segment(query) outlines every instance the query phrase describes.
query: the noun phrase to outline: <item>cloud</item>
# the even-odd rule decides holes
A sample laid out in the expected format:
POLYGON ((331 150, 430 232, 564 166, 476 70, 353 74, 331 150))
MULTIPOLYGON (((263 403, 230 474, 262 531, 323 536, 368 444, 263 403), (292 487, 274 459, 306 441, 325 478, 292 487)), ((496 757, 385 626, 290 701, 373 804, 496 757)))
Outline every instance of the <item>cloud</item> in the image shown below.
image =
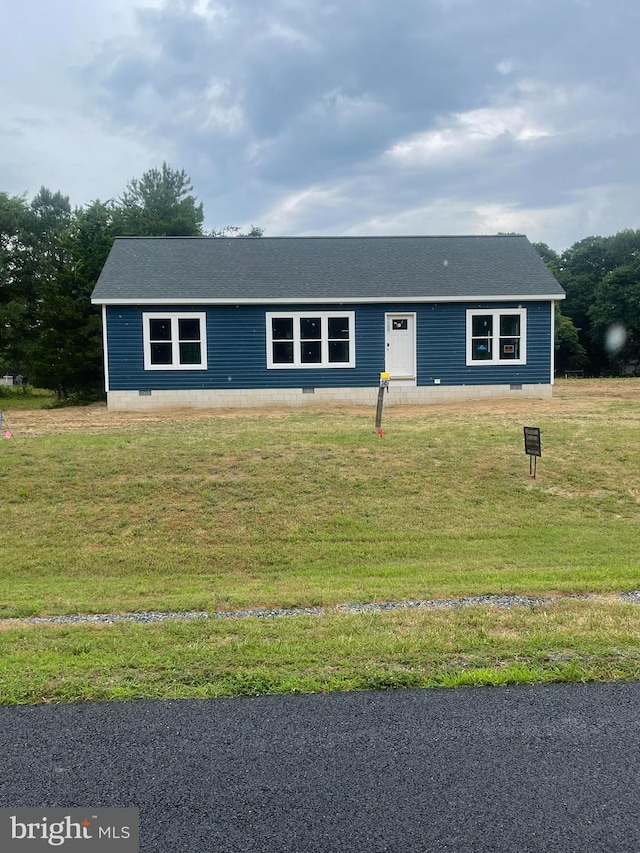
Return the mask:
POLYGON ((450 123, 436 130, 430 130, 396 142, 387 153, 390 160, 399 166, 410 167, 431 167, 436 168, 444 162, 451 163, 457 159, 474 157, 480 150, 502 137, 507 137, 515 142, 523 143, 553 135, 550 129, 531 120, 522 107, 503 109, 484 108, 450 116, 450 123))
POLYGON ((104 125, 86 108, 83 75, 79 72, 107 40, 118 37, 123 30, 132 32, 135 25, 130 0, 113 0, 88 4, 82 0, 61 0, 56 4, 35 1, 22 4, 6 3, 3 7, 3 49, 0 55, 0 98, 4 119, 0 128, 0 188, 10 193, 34 195, 43 184, 71 196, 73 204, 82 204, 98 196, 105 198, 115 195, 124 175, 131 175, 151 165, 158 156, 157 146, 117 125, 106 132, 104 125))
MULTIPOLYGON (((126 43, 106 46, 89 68, 91 104, 106 122, 137 128, 138 132, 177 142, 188 151, 194 137, 200 146, 208 140, 213 160, 220 145, 224 156, 229 120, 218 131, 207 119, 207 92, 225 94, 224 116, 233 115, 234 153, 262 150, 261 166, 268 181, 304 181, 311 176, 343 169, 385 149, 399 132, 409 132, 449 105, 467 106, 481 90, 473 54, 447 72, 447 87, 443 89, 443 68, 449 65, 450 48, 437 37, 442 13, 428 12, 430 5, 413 1, 402 4, 356 4, 342 8, 316 2, 301 4, 277 1, 257 6, 241 2, 210 19, 196 12, 196 7, 185 3, 138 13, 138 32, 126 43)), ((200 9, 222 8, 200 4, 200 9)))
POLYGON ((594 231, 640 226, 638 136, 636 45, 640 7, 621 0, 497 0, 361 0, 342 4, 318 0, 152 0, 62 0, 54 6, 37 0, 8 8, 8 29, 30 35, 30 61, 19 39, 9 39, 0 80, 18 80, 18 84, 0 86, 4 107, 0 144, 0 187, 36 190, 41 183, 56 183, 79 202, 121 193, 126 180, 165 160, 190 173, 210 225, 256 223, 274 233, 383 233, 378 229, 410 229, 414 233, 528 229, 553 247, 585 236, 579 229, 589 225, 594 231))
POLYGON ((360 203, 354 206, 353 199, 359 197, 360 183, 312 189, 285 198, 267 212, 263 221, 272 236, 292 234, 292 224, 297 224, 299 234, 334 234, 375 236, 380 235, 444 234, 493 234, 501 232, 526 233, 532 241, 548 242, 548 234, 554 234, 553 246, 559 250, 566 248, 578 239, 595 234, 611 234, 625 227, 619 223, 632 221, 637 212, 637 189, 613 184, 594 187, 568 194, 564 202, 547 206, 534 204, 487 202, 481 197, 437 196, 411 208, 403 198, 393 205, 376 204, 377 192, 370 190, 360 195, 360 203), (371 209, 385 210, 371 216, 371 209))

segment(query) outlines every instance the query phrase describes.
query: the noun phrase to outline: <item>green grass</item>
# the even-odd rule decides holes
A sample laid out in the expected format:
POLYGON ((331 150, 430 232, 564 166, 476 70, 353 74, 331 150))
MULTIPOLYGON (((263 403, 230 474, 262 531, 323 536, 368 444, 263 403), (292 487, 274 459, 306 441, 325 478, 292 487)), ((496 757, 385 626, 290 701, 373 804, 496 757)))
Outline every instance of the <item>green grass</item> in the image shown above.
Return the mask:
POLYGON ((77 430, 31 436, 14 427, 15 439, 0 444, 0 490, 3 496, 3 524, 0 533, 0 615, 176 609, 218 609, 260 605, 287 606, 505 592, 604 592, 637 588, 640 574, 640 457, 635 450, 640 429, 640 405, 625 417, 607 412, 607 401, 595 401, 589 412, 578 417, 560 401, 535 420, 542 430, 543 454, 537 480, 531 480, 522 446, 522 424, 534 418, 532 402, 509 414, 462 408, 388 412, 384 440, 373 435, 370 413, 329 412, 270 413, 218 418, 139 420, 101 432, 77 430))
MULTIPOLYGON (((107 414, 102 410, 10 411, 14 439, 0 442, 0 617, 77 613, 304 606, 501 593, 611 593, 640 588, 640 392, 640 383, 561 382, 554 399, 395 409, 386 411, 382 441, 373 432, 373 412, 355 409, 145 415, 107 414), (543 451, 536 480, 531 479, 521 437, 524 424, 541 426, 543 451)), ((143 696, 209 696, 241 693, 527 681, 638 678, 638 605, 571 601, 533 611, 520 608, 508 617, 488 609, 441 614, 328 615, 311 619, 70 627, 13 627, 0 633, 7 655, 0 701, 52 701, 143 696), (509 622, 504 637, 487 625, 509 622)))
POLYGON ((3 631, 0 652, 0 704, 151 698, 200 698, 236 695, 366 689, 640 679, 640 608, 630 603, 572 601, 532 609, 520 607, 507 612, 481 607, 449 612, 408 611, 274 619, 212 620, 151 625, 125 624, 98 627, 85 625, 37 627, 22 625, 3 631))
POLYGON ((43 389, 36 389, 29 386, 0 386, 0 411, 4 412, 8 409, 12 410, 39 409, 45 408, 53 403, 56 398, 55 392, 43 389))

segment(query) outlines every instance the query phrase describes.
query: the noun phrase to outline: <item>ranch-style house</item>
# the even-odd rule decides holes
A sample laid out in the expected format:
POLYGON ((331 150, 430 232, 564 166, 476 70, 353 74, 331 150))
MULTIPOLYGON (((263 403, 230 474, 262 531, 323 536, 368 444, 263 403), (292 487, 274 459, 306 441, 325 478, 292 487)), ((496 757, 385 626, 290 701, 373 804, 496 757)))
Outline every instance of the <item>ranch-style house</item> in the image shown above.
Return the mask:
POLYGON ((91 298, 102 310, 105 382, 110 410, 145 410, 168 406, 227 407, 328 402, 374 404, 381 371, 391 374, 388 403, 422 403, 491 396, 550 396, 554 379, 554 304, 566 294, 524 235, 481 236, 189 238, 116 238, 91 298))

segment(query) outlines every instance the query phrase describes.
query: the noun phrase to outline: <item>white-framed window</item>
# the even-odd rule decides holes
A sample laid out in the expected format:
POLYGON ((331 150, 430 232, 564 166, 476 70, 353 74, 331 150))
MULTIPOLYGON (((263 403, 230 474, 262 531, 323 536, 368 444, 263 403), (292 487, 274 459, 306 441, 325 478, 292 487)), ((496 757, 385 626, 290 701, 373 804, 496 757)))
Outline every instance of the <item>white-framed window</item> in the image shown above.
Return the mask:
POLYGON ((344 368, 355 367, 355 311, 309 311, 305 312, 272 312, 266 314, 267 368, 272 369, 331 368, 344 368))
POLYGON ((143 312, 144 370, 207 370, 206 333, 206 314, 202 312, 143 312))
POLYGON ((466 330, 467 344, 466 353, 468 366, 507 365, 526 364, 526 308, 512 309, 466 310, 466 330))

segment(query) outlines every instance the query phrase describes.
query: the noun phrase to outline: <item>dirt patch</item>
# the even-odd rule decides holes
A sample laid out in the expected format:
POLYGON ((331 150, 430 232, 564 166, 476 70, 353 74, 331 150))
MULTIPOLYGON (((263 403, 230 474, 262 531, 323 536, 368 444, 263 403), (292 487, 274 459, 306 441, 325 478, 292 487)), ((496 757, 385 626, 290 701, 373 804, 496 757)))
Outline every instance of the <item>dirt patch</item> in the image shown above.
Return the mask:
MULTIPOLYGON (((137 425, 206 420, 224 420, 241 418, 278 420, 307 411, 339 412, 361 416, 369 411, 369 407, 332 404, 313 404, 305 408, 277 406, 261 408, 215 409, 176 408, 147 412, 109 412, 104 403, 86 406, 48 410, 6 409, 5 413, 15 435, 32 435, 57 434, 75 431, 96 432, 113 432, 137 425)), ((389 406, 385 411, 385 420, 404 419, 419 419, 443 412, 472 414, 519 415, 530 417, 537 417, 549 414, 583 417, 593 414, 596 408, 608 404, 618 404, 626 402, 640 403, 640 379, 588 379, 584 380, 558 380, 551 398, 490 398, 482 400, 463 400, 415 405, 389 406)), ((370 413, 375 414, 373 405, 370 413)), ((640 418, 634 411, 633 416, 640 418)))
POLYGON ((228 410, 180 408, 164 409, 152 412, 111 412, 107 410, 106 404, 98 403, 87 406, 71 407, 49 410, 6 410, 5 414, 15 435, 32 435, 57 434, 75 431, 94 432, 108 432, 121 430, 136 425, 191 421, 207 419, 228 419, 242 417, 282 417, 286 411, 282 409, 256 410, 246 409, 228 410))

